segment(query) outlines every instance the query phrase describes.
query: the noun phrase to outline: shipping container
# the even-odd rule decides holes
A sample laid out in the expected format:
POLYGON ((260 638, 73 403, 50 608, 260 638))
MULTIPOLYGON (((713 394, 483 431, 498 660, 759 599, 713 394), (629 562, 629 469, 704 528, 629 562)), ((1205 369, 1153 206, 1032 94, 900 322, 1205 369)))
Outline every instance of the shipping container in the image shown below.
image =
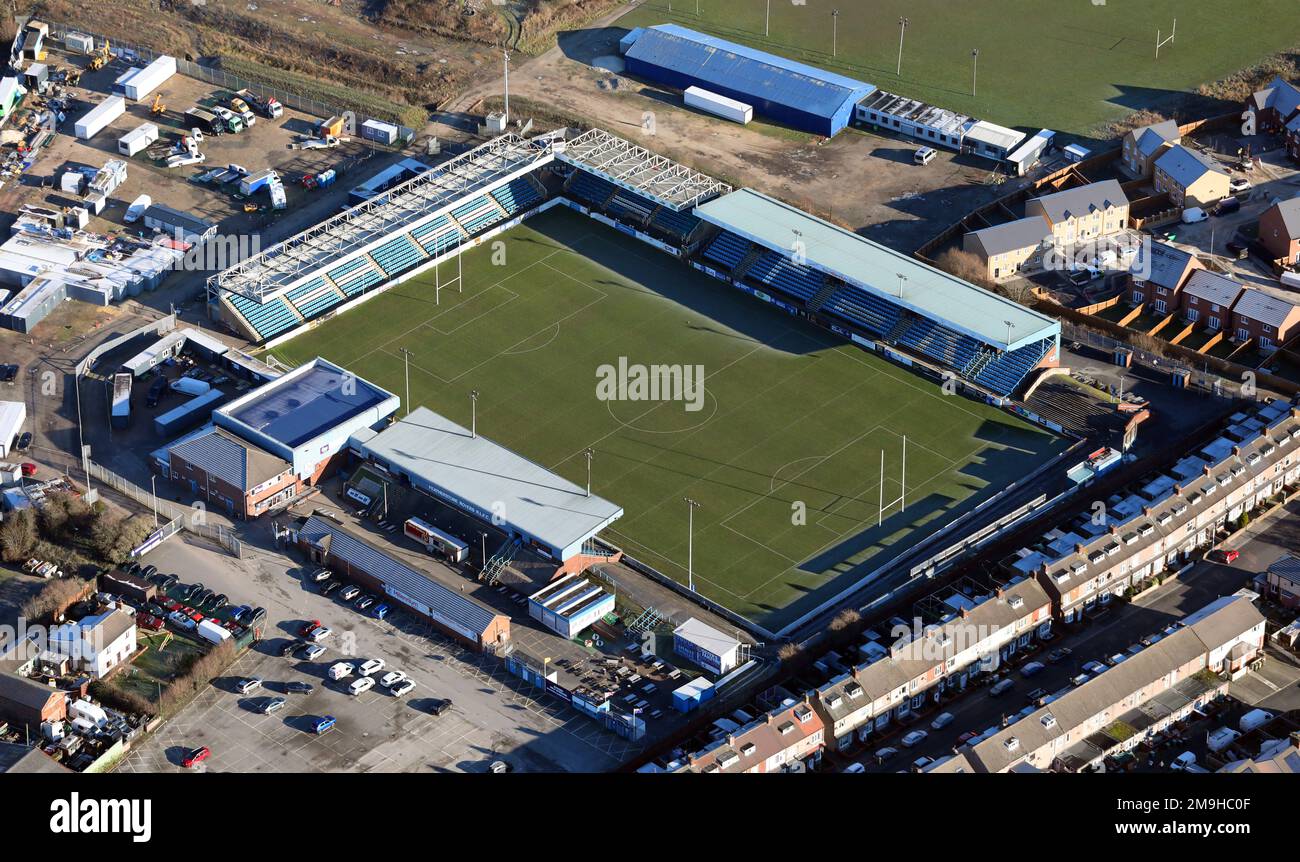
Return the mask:
POLYGON ((361 124, 360 133, 363 138, 387 145, 393 145, 397 140, 401 130, 395 125, 371 119, 361 124))
POLYGON ((9 457, 14 440, 20 433, 26 419, 26 402, 14 401, 0 401, 0 459, 9 457))
POLYGON ((133 156, 144 150, 158 139, 159 135, 158 127, 153 123, 144 123, 118 139, 118 151, 127 156, 133 156))
POLYGON ((136 101, 143 99, 176 74, 177 68, 175 57, 164 55, 157 58, 130 78, 124 85, 126 98, 136 101))
POLYGON ((65 46, 69 52, 88 55, 94 52, 94 39, 89 35, 73 31, 65 34, 64 39, 65 46))
POLYGON ((208 419, 223 395, 219 389, 211 389, 207 394, 196 397, 156 418, 154 422, 155 432, 161 437, 172 437, 208 419))
POLYGON ((751 105, 709 91, 696 86, 691 86, 684 91, 684 102, 688 106, 740 124, 748 124, 752 119, 753 110, 751 105))
POLYGON ((254 173, 244 177, 240 180, 239 187, 240 194, 248 195, 252 194, 259 190, 268 184, 275 177, 279 175, 273 170, 268 168, 254 173))
POLYGON ((74 130, 76 137, 83 140, 89 140, 125 113, 125 100, 119 96, 114 95, 109 97, 86 113, 75 123, 74 130))
POLYGON ((112 389, 110 417, 111 427, 117 429, 128 428, 130 420, 131 396, 133 376, 129 373, 118 373, 113 376, 111 385, 112 389))

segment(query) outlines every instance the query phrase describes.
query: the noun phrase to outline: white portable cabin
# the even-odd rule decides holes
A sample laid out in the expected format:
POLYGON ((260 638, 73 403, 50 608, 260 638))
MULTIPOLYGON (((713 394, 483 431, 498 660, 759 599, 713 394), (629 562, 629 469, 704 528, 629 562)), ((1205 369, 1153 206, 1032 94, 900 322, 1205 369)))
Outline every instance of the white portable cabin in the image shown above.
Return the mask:
POLYGON ((118 141, 118 151, 127 156, 133 156, 142 151, 159 138, 159 128, 153 123, 144 123, 135 129, 120 137, 118 141))
POLYGON ((740 124, 747 124, 752 120, 753 110, 751 105, 712 92, 696 86, 691 86, 684 91, 684 103, 688 106, 740 124))
POLYGON ((1051 130, 1043 129, 1022 144, 1007 157, 1007 162, 1017 176, 1023 176, 1039 162, 1043 156, 1050 148, 1055 132, 1051 130))
POLYGON ((362 123, 360 127, 361 137, 387 145, 393 145, 397 140, 401 130, 395 125, 370 119, 362 123))
POLYGON ((26 419, 26 407, 25 402, 13 401, 0 402, 0 458, 7 458, 10 454, 14 439, 20 432, 26 419))
POLYGON ((160 86, 177 73, 177 65, 174 57, 164 55, 159 57, 132 76, 124 84, 124 95, 129 99, 137 101, 145 98, 160 86))
POLYGON ((120 96, 113 95, 109 97, 86 113, 75 123, 74 130, 76 137, 83 140, 89 140, 125 113, 125 100, 120 96))
POLYGON ((69 52, 87 55, 94 52, 94 39, 89 35, 77 32, 68 32, 64 37, 64 44, 69 52))

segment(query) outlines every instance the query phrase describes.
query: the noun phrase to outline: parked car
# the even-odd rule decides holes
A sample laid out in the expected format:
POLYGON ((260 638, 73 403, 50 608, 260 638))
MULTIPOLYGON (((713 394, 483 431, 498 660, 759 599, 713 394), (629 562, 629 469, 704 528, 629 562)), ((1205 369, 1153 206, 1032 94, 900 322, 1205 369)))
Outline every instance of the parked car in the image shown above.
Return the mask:
POLYGON ((1209 217, 1206 211, 1200 207, 1185 208, 1182 214, 1182 222, 1185 224, 1192 224, 1206 221, 1209 217))
POLYGON ((341 584, 338 580, 330 580, 321 585, 321 595, 328 596, 336 590, 340 588, 341 584))
POLYGON ((386 604, 378 604, 373 610, 373 614, 375 618, 381 620, 385 619, 390 610, 389 606, 386 604))
POLYGON ((411 691, 415 687, 415 683, 408 678, 401 681, 389 688, 390 693, 394 696, 399 697, 403 696, 411 691))
POLYGON ((436 716, 440 716, 453 706, 450 698, 443 698, 435 701, 430 705, 429 710, 432 715, 436 716))
POLYGON ((994 684, 990 689, 990 696, 996 697, 1005 693, 1013 687, 1015 683, 1011 678, 1006 678, 994 684))
POLYGON ((874 754, 878 761, 884 762, 898 754, 898 749, 891 746, 886 746, 877 750, 874 754))
POLYGON ((327 674, 331 680, 338 680, 346 677, 352 674, 355 670, 354 665, 348 662, 339 661, 329 667, 327 674))
POLYGON ((978 731, 966 731, 958 737, 957 743, 959 746, 966 744, 979 735, 978 731))
POLYGON ((375 603, 375 599, 373 596, 365 595, 355 601, 355 607, 359 610, 365 610, 375 603))
POLYGON ((236 689, 239 694, 246 695, 253 691, 260 689, 263 684, 263 679, 256 677, 240 679, 236 684, 236 689))
POLYGON ((311 620, 300 626, 299 635, 303 637, 308 637, 313 631, 322 626, 322 622, 319 620, 311 620))
POLYGON ((325 653, 326 649, 322 644, 308 644, 303 650, 302 654, 305 659, 311 661, 315 660, 325 653))
POLYGON ((281 656, 289 657, 298 651, 307 642, 297 639, 293 639, 285 642, 281 649, 281 656))
POLYGON ((152 614, 146 613, 138 616, 136 621, 137 625, 150 631, 160 631, 163 627, 163 620, 152 614))
POLYGON ((860 774, 866 772, 866 768, 862 763, 854 762, 845 767, 842 772, 846 774, 860 774))
POLYGON ((327 715, 316 719, 312 726, 313 733, 321 734, 333 728, 336 723, 335 717, 327 715))
POLYGON ((312 581, 318 583, 327 580, 331 577, 331 573, 329 569, 325 568, 319 568, 312 573, 311 577, 312 581))
POLYGON ((1230 179, 1229 186, 1229 191, 1235 194, 1251 189, 1251 183, 1248 178, 1242 177, 1239 177, 1230 179))
POLYGON ((35 476, 38 470, 38 468, 36 464, 29 462, 23 462, 20 467, 23 477, 29 478, 35 476))
POLYGON ((953 722, 955 718, 953 714, 949 712, 942 713, 931 722, 930 726, 932 730, 939 730, 947 726, 953 722))
POLYGON ((935 159, 937 155, 936 151, 929 147, 921 147, 914 152, 913 159, 914 163, 922 166, 927 165, 935 159))
POLYGON ((33 437, 31 432, 24 432, 19 436, 16 448, 19 451, 25 451, 31 444, 33 437))
POLYGON ((283 697, 274 697, 266 699, 262 704, 260 710, 263 714, 270 715, 284 708, 287 703, 287 699, 283 697))
POLYGON ((1090 661, 1082 665, 1082 670, 1090 674, 1096 675, 1104 672, 1107 670, 1107 666, 1101 662, 1097 661, 1090 661))
POLYGON ((351 601, 361 593, 361 589, 354 585, 349 585, 340 592, 339 596, 344 601, 351 601))
POLYGON ((380 679, 380 684, 387 688, 390 688, 408 677, 404 672, 398 670, 394 670, 383 675, 380 679))
POLYGON ((367 677, 376 673, 384 668, 385 662, 381 659, 371 659, 362 663, 358 668, 359 675, 367 677))
POLYGON ((1072 678, 1071 682, 1073 686, 1077 687, 1089 682, 1092 678, 1088 673, 1082 673, 1072 678))
POLYGON ((190 750, 182 759, 182 766, 186 768, 191 768, 209 758, 211 754, 210 750, 207 746, 203 746, 190 750))
POLYGON ((922 772, 925 768, 934 763, 934 759, 928 756, 921 756, 912 762, 912 771, 917 773, 922 772))
POLYGON ((1239 557, 1239 551, 1234 549, 1213 549, 1207 556, 1211 561, 1224 564, 1230 564, 1236 561, 1239 557))
POLYGON ((907 748, 912 748, 924 741, 928 736, 928 732, 924 730, 914 730, 904 735, 901 741, 902 745, 907 748))
POLYGON ((1058 663, 1065 658, 1072 654, 1072 650, 1067 647, 1059 647, 1050 651, 1047 657, 1049 663, 1054 664, 1058 663))
POLYGON ((1115 653, 1107 658, 1106 661, 1111 667, 1117 666, 1129 658, 1129 655, 1125 653, 1115 653))
POLYGON ((375 680, 370 677, 359 677, 348 686, 348 690, 351 695, 358 696, 366 692, 375 686, 375 680))
POLYGON ((1222 199, 1217 203, 1213 209, 1213 215, 1218 216, 1224 216, 1239 211, 1241 206, 1240 199, 1230 196, 1222 199))
POLYGON ((309 683, 301 681, 292 681, 285 684, 285 691, 291 693, 311 694, 314 690, 314 686, 309 683))
POLYGON ((1036 688, 1026 694, 1026 698, 1028 702, 1035 705, 1043 698, 1047 697, 1048 693, 1045 688, 1036 688))
POLYGON ((306 638, 313 643, 319 643, 332 635, 332 629, 325 626, 319 626, 311 631, 306 638))
POLYGON ((1032 677, 1043 671, 1046 667, 1042 662, 1032 661, 1025 664, 1021 669, 1021 675, 1026 678, 1032 677))

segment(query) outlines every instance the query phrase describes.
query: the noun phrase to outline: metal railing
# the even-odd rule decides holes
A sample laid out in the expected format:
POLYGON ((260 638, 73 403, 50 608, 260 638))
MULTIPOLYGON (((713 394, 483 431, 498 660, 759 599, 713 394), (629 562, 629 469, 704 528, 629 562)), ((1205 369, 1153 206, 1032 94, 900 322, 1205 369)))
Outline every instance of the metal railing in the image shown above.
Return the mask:
POLYGON ((201 511, 191 507, 179 506, 167 500, 158 498, 152 491, 137 485, 124 477, 93 461, 87 461, 89 478, 153 510, 160 520, 165 519, 168 523, 162 527, 164 539, 181 529, 213 542, 236 557, 242 557, 242 543, 228 527, 200 522, 201 511))

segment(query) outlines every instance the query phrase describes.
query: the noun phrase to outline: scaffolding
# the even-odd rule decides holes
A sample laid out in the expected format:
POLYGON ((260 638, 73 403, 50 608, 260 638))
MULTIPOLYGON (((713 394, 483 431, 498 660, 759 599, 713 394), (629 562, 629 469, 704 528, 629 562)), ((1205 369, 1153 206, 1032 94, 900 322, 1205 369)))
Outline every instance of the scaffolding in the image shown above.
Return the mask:
POLYGON ((598 174, 614 183, 675 211, 688 211, 700 203, 732 191, 731 186, 600 129, 591 129, 558 148, 555 155, 559 160, 598 174))

